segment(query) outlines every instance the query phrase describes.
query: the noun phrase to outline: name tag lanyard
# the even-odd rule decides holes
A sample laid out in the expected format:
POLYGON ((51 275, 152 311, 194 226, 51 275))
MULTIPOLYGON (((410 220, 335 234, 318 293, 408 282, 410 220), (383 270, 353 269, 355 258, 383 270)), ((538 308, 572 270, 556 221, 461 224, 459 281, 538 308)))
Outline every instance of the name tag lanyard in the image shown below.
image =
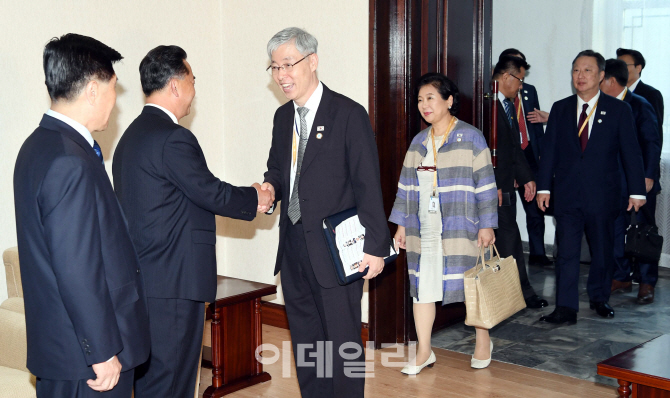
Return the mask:
POLYGON ((578 133, 578 137, 580 137, 582 133, 582 132, 589 121, 593 113, 597 107, 599 100, 595 103, 595 104, 591 111, 589 113, 587 117, 581 126, 578 133))
MULTIPOLYGON (((437 151, 438 147, 435 146, 434 130, 435 129, 431 128, 430 137, 431 135, 433 153, 434 157, 435 171, 433 180, 432 193, 430 200, 429 207, 429 212, 433 213, 437 212, 439 204, 439 199, 437 195, 437 177, 438 173, 437 162, 437 151)), ((439 146, 440 149, 444 144, 449 135, 455 126, 457 118, 452 116, 452 118, 439 146)))

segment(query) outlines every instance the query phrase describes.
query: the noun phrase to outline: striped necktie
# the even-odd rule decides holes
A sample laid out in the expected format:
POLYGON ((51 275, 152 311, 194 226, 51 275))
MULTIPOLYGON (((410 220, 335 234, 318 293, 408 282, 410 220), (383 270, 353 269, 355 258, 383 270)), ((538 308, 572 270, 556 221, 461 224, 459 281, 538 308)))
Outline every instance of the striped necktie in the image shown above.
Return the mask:
POLYGON ((97 142, 98 141, 94 141, 93 148, 96 154, 104 166, 104 162, 102 153, 101 148, 97 142))
POLYGON ((296 171, 293 189, 289 202, 287 214, 293 225, 301 218, 301 212, 299 202, 299 197, 298 192, 301 169, 305 148, 308 140, 309 134, 305 117, 309 111, 309 109, 305 107, 298 107, 297 111, 299 115, 300 123, 300 142, 298 148, 296 163, 296 171))

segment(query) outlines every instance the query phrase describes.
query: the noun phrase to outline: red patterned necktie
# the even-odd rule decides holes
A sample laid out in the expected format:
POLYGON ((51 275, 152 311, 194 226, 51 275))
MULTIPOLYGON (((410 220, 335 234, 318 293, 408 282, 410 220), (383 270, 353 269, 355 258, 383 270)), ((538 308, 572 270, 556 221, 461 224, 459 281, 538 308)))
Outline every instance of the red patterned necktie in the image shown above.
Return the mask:
POLYGON ((514 99, 514 104, 519 126, 521 134, 521 147, 524 151, 529 144, 525 115, 521 108, 521 104, 518 96, 514 99))
MULTIPOLYGON (((588 140, 589 127, 587 123, 584 127, 579 138, 582 151, 584 151, 586 147, 588 140)), ((578 123, 578 132, 587 119, 587 115, 586 111, 588 107, 588 103, 585 103, 578 123)))

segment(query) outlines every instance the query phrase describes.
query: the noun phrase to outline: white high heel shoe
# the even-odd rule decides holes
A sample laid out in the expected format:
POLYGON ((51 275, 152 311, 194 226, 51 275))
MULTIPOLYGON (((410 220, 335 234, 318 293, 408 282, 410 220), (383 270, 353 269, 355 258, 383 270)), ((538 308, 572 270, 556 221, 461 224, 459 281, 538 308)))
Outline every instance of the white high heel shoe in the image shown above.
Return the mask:
POLYGON ((485 360, 474 359, 474 354, 471 359, 471 367, 475 369, 483 369, 489 366, 491 362, 492 358, 493 344, 491 339, 490 344, 490 354, 489 359, 485 360))
POLYGON ((413 365, 406 365, 400 372, 407 375, 415 375, 419 373, 424 367, 428 367, 432 368, 436 361, 436 357, 433 351, 431 350, 430 356, 423 364, 419 366, 413 365))

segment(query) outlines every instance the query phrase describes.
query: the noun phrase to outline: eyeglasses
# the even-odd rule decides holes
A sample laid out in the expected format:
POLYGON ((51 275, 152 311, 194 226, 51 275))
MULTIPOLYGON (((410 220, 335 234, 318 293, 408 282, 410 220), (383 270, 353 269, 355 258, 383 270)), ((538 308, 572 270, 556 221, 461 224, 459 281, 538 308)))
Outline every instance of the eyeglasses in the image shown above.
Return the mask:
POLYGON ((292 71, 293 67, 311 55, 315 54, 314 53, 310 53, 301 59, 292 64, 284 64, 280 66, 275 66, 271 65, 266 68, 266 71, 271 75, 276 75, 278 74, 280 69, 288 73, 292 71))
POLYGON ((508 73, 508 74, 516 79, 521 83, 523 83, 524 80, 519 78, 514 75, 510 73, 508 73))

